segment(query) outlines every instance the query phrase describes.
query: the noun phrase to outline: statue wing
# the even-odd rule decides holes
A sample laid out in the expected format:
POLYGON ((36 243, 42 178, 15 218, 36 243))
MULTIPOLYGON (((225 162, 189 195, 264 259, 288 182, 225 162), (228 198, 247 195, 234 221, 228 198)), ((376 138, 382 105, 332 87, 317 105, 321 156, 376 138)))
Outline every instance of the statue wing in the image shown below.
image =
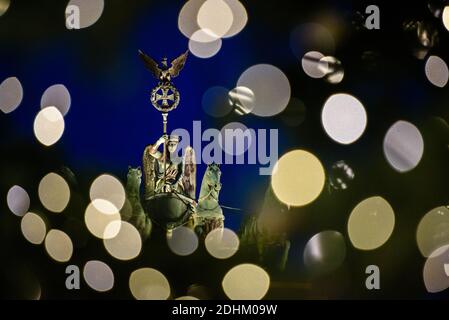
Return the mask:
POLYGON ((188 49, 187 51, 171 62, 171 66, 168 70, 172 78, 173 78, 179 75, 180 72, 183 68, 186 62, 186 61, 188 54, 188 49))
POLYGON ((138 50, 140 59, 141 58, 145 65, 148 70, 151 71, 155 78, 159 79, 162 71, 159 67, 157 62, 140 50, 139 51, 138 50))
POLYGON ((184 188, 185 193, 192 199, 195 199, 196 191, 196 164, 195 153, 193 148, 189 146, 186 149, 183 159, 183 172, 182 181, 184 188))

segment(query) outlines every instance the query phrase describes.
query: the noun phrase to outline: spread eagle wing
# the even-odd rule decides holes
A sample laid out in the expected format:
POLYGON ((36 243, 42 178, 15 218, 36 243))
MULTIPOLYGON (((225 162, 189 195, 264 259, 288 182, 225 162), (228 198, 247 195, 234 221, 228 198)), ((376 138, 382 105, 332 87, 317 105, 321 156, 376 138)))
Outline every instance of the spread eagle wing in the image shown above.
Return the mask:
POLYGON ((145 65, 148 70, 151 71, 154 76, 158 79, 159 79, 162 71, 159 67, 157 62, 140 50, 139 51, 138 50, 140 59, 141 58, 145 65))
POLYGON ((192 199, 195 199, 196 189, 196 166, 195 153, 193 148, 187 146, 183 159, 183 172, 182 181, 184 188, 185 193, 192 199))
POLYGON ((188 55, 188 49, 187 51, 171 62, 171 66, 168 71, 169 71, 171 77, 173 78, 179 75, 180 72, 184 66, 188 55))

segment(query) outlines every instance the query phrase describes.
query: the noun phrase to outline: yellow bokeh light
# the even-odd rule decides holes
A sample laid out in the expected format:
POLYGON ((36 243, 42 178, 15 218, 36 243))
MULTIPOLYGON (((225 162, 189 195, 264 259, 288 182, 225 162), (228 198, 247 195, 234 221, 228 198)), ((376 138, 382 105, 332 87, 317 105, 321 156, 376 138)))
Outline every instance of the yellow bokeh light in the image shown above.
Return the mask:
POLYGON ((27 212, 23 217, 21 221, 21 230, 23 235, 30 243, 35 244, 40 244, 44 241, 46 234, 46 226, 44 220, 38 215, 31 212, 27 212))
POLYGON ((89 231, 96 237, 102 239, 109 239, 115 237, 119 233, 121 225, 120 223, 110 224, 113 222, 120 222, 121 218, 120 214, 113 204, 105 200, 98 199, 91 202, 86 209, 85 216, 85 223, 89 231), (115 214, 109 214, 115 209, 115 214), (107 211, 108 213, 103 212, 107 211))
POLYGON ((319 159, 309 152, 302 150, 294 150, 283 155, 278 161, 274 167, 271 182, 272 188, 277 198, 282 202, 288 205, 295 206, 301 206, 309 204, 319 196, 324 186, 325 180, 325 174, 324 169, 319 159))
POLYGON ((387 201, 381 197, 375 196, 364 200, 357 205, 352 211, 350 215, 347 228, 349 237, 354 247, 363 250, 373 250, 383 245, 390 237, 393 231, 395 223, 395 217, 393 209, 387 201))
POLYGON ((207 234, 205 241, 205 246, 208 252, 214 257, 218 259, 225 259, 229 258, 234 255, 237 251, 239 247, 239 239, 237 235, 232 230, 225 228, 216 228, 207 234))
POLYGON ((143 268, 136 270, 130 275, 129 284, 130 290, 134 298, 138 300, 165 300, 169 298, 170 294, 170 286, 168 281, 164 275, 160 272, 154 269, 150 268, 143 268))
POLYGON ((445 27, 449 32, 449 6, 445 6, 443 10, 442 16, 442 20, 445 27))
MULTIPOLYGON (((93 182, 90 188, 90 199, 93 201, 99 199, 106 200, 114 205, 114 207, 107 208, 109 207, 96 208, 107 214, 115 214, 117 210, 121 210, 124 204, 126 197, 125 190, 121 182, 116 178, 112 176, 107 174, 103 174, 96 178, 93 182)), ((101 202, 94 202, 94 205, 101 204, 101 202)))
POLYGON ((62 136, 65 128, 65 124, 63 116, 57 108, 53 106, 49 106, 41 110, 37 115, 34 122, 34 132, 36 137, 39 142, 46 146, 50 146, 56 143, 62 136))
POLYGON ((416 233, 418 247, 421 253, 425 257, 429 257, 434 251, 443 246, 449 244, 449 210, 446 206, 441 206, 433 209, 424 215, 419 224, 417 230, 417 235, 416 233))
POLYGON ((241 264, 228 271, 222 282, 222 287, 227 296, 232 300, 259 300, 263 298, 268 291, 270 284, 270 278, 267 272, 260 267, 253 264, 241 264))
POLYGON ((69 261, 72 255, 73 251, 73 245, 71 240, 69 236, 64 232, 56 229, 51 229, 48 233, 45 239, 45 246, 46 250, 50 257, 59 262, 65 262, 69 261))
POLYGON ((142 246, 142 241, 139 233, 135 227, 128 222, 118 221, 113 221, 107 225, 105 230, 105 234, 111 234, 115 233, 118 228, 120 230, 115 237, 104 239, 104 245, 109 254, 115 258, 121 260, 130 260, 136 257, 140 254, 142 246))
POLYGON ((70 189, 66 181, 62 177, 55 173, 49 173, 40 181, 38 189, 39 198, 44 207, 48 210, 53 212, 58 213, 62 212, 66 207, 70 199, 70 189))

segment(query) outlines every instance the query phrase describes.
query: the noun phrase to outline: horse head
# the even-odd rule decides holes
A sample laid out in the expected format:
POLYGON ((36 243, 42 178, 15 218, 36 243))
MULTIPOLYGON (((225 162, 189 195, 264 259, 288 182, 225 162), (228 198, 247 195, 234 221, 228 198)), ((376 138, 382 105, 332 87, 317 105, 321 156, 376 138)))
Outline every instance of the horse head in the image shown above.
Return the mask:
POLYGON ((209 164, 203 177, 198 203, 200 206, 204 207, 204 206, 208 207, 207 203, 212 203, 218 204, 218 195, 221 188, 220 177, 221 179, 221 171, 219 165, 215 163, 211 163, 213 164, 209 164))
POLYGON ((140 167, 136 168, 133 168, 129 166, 128 169, 127 180, 127 184, 126 188, 128 192, 135 193, 139 193, 140 186, 141 184, 142 172, 140 167))

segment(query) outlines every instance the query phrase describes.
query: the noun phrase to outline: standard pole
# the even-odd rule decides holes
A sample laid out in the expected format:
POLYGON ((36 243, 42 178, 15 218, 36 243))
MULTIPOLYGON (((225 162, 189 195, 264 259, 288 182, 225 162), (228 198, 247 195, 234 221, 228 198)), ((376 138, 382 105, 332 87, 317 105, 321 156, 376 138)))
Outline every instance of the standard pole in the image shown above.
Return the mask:
MULTIPOLYGON (((166 166, 167 148, 167 141, 168 140, 164 139, 164 144, 163 157, 164 159, 163 164, 164 168, 163 185, 163 189, 165 193, 166 187, 166 166)), ((168 113, 162 113, 163 121, 163 131, 164 137, 167 133, 167 123, 168 113)))

